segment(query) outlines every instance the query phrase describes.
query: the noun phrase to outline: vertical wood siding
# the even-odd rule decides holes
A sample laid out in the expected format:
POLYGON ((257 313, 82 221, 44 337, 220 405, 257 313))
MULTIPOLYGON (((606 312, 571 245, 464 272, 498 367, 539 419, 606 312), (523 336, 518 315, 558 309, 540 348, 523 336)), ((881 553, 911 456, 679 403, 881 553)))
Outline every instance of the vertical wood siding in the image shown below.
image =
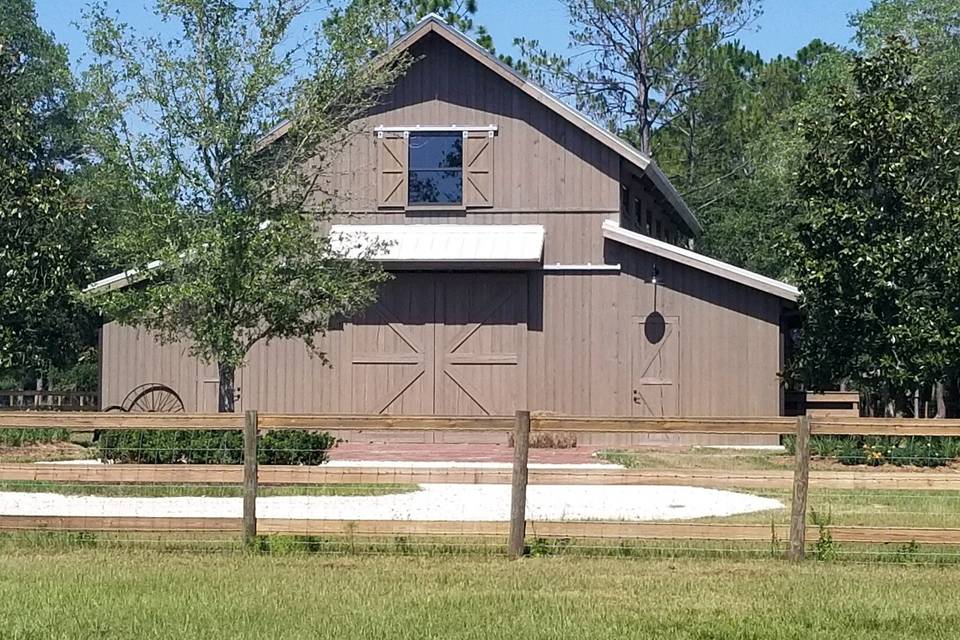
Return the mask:
MULTIPOLYGON (((519 407, 582 415, 632 415, 633 364, 642 335, 642 322, 653 310, 679 322, 679 416, 776 415, 780 412, 778 371, 780 367, 779 299, 735 283, 609 242, 608 260, 623 264, 623 272, 437 273, 397 273, 382 299, 389 313, 372 310, 357 322, 344 324, 319 341, 331 366, 311 356, 297 340, 256 345, 237 381, 241 389, 241 408, 293 412, 482 413, 486 411, 507 413, 519 407), (459 350, 467 360, 479 353, 478 361, 451 367, 465 387, 458 387, 437 362, 471 323, 483 324, 459 350), (433 352, 434 369, 423 372, 423 379, 383 407, 373 405, 406 383, 418 362, 417 351, 433 352), (514 290, 518 283, 525 294, 499 303, 500 294, 514 290), (654 308, 654 286, 648 281, 655 263, 660 272, 654 308), (506 367, 489 363, 491 358, 505 362, 515 353, 517 364, 506 367), (482 409, 464 392, 475 389, 482 409), (411 349, 403 336, 420 346, 411 349), (399 324, 399 334, 387 321, 399 324)), ((188 410, 202 410, 205 394, 215 399, 215 385, 204 391, 204 367, 186 355, 183 345, 158 346, 145 332, 109 324, 103 330, 104 394, 106 403, 117 403, 129 389, 142 382, 163 382, 180 392, 188 410)))
POLYGON ((405 76, 401 78, 376 112, 355 124, 358 133, 332 165, 325 181, 326 189, 335 194, 336 209, 357 214, 340 218, 337 222, 365 224, 445 223, 492 224, 543 224, 547 229, 547 260, 551 262, 600 262, 602 246, 597 229, 604 218, 616 218, 619 211, 620 157, 438 36, 429 36, 412 48, 411 55, 417 60, 405 76), (374 131, 375 126, 411 126, 422 125, 498 126, 498 131, 492 147, 490 192, 493 202, 483 202, 484 209, 415 211, 381 207, 378 165, 380 149, 374 131))
POLYGON ((573 273, 555 274, 548 272, 530 290, 543 289, 543 331, 538 335, 531 331, 528 379, 531 409, 598 415, 630 415, 633 385, 631 363, 637 340, 641 339, 639 323, 654 310, 667 317, 677 317, 680 324, 680 416, 779 415, 779 329, 780 301, 774 297, 676 263, 611 243, 607 244, 608 260, 624 266, 621 274, 573 273), (654 287, 649 281, 655 263, 660 271, 654 308, 654 287))

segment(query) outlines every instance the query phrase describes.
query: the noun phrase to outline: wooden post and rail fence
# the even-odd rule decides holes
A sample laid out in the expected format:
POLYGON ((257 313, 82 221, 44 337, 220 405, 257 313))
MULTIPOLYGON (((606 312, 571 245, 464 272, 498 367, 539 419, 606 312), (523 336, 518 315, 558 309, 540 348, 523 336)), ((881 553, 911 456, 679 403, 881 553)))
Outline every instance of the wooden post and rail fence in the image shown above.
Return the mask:
MULTIPOLYGON (((830 489, 960 490, 960 472, 926 474, 913 471, 810 471, 810 437, 816 435, 960 436, 960 420, 862 418, 837 416, 682 418, 575 417, 519 411, 512 417, 485 416, 471 417, 277 414, 248 411, 244 414, 77 413, 31 412, 0 412, 0 430, 53 428, 84 432, 110 430, 243 431, 243 465, 181 464, 72 464, 0 463, 0 481, 25 481, 103 484, 230 484, 243 486, 242 518, 73 517, 0 514, 0 531, 70 530, 160 532, 242 532, 244 542, 252 543, 258 534, 406 536, 468 536, 505 538, 509 557, 523 556, 528 532, 537 537, 672 540, 770 541, 772 525, 689 522, 570 521, 531 521, 526 518, 527 484, 690 485, 697 487, 793 490, 786 557, 802 560, 812 528, 807 521, 807 498, 810 484, 830 489), (510 522, 356 521, 257 518, 256 508, 259 485, 423 482, 512 484, 510 522), (795 458, 793 471, 666 469, 529 469, 530 432, 751 435, 794 436, 795 458), (443 431, 513 434, 514 452, 512 469, 395 467, 386 462, 379 468, 279 465, 257 465, 258 436, 269 430, 412 432, 443 431)), ((960 528, 838 526, 831 529, 834 541, 871 544, 908 543, 960 546, 960 528)))

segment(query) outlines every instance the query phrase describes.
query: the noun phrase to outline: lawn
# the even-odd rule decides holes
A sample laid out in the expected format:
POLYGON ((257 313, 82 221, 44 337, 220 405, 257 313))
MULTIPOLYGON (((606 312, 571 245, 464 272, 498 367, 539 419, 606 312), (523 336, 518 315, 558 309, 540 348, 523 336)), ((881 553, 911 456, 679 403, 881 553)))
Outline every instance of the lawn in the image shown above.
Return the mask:
POLYGON ((779 561, 556 558, 532 558, 512 563, 501 558, 435 557, 330 557, 302 555, 186 554, 123 550, 32 551, 0 554, 0 626, 6 639, 178 637, 195 639, 246 638, 471 638, 491 640, 578 638, 770 639, 815 638, 876 639, 955 637, 960 621, 960 599, 943 596, 960 590, 960 571, 932 567, 814 563, 791 566, 779 561))
MULTIPOLYGON (((808 498, 808 508, 817 513, 820 520, 828 520, 831 525, 859 526, 939 527, 960 528, 960 492, 939 490, 843 489, 823 489, 812 482, 808 498)), ((794 457, 783 452, 730 449, 677 448, 673 449, 647 449, 635 451, 607 451, 600 454, 604 459, 632 468, 649 470, 678 469, 732 471, 791 471, 794 457)), ((785 505, 783 509, 722 518, 710 518, 703 521, 764 524, 789 522, 789 507, 792 492, 788 489, 734 488, 730 490, 777 499, 785 505)), ((939 471, 926 468, 885 466, 873 467, 842 465, 834 459, 815 458, 811 463, 811 469, 844 472, 868 471, 878 473, 889 471, 909 472, 936 477, 939 471)))
MULTIPOLYGON (((875 526, 960 528, 960 492, 954 491, 843 490, 811 487, 808 497, 808 522, 814 524, 813 511, 819 519, 833 525, 854 526, 875 526)), ((792 498, 790 490, 762 490, 745 488, 730 490, 777 499, 784 505, 783 509, 718 518, 708 518, 701 520, 707 522, 750 523, 768 524, 772 522, 788 524, 790 515, 789 506, 792 498)))
MULTIPOLYGON (((74 484, 39 481, 0 481, 0 492, 52 493, 67 495, 117 497, 243 497, 243 488, 236 485, 118 484, 74 484)), ((369 496, 408 493, 419 490, 416 484, 340 484, 332 483, 319 485, 258 486, 258 497, 301 496, 369 496)))

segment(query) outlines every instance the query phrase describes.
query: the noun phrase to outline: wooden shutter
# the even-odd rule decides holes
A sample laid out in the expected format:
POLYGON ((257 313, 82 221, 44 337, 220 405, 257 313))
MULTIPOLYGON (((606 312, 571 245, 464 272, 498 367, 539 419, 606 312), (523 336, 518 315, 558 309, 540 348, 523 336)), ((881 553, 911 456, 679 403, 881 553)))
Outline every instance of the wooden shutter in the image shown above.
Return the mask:
POLYGON ((407 203, 408 160, 407 141, 407 134, 402 132, 379 132, 377 141, 378 155, 378 207, 403 208, 407 203))
POLYGON ((492 207, 494 203, 494 137, 490 132, 482 131, 464 132, 463 149, 464 160, 463 191, 464 205, 468 207, 492 207))

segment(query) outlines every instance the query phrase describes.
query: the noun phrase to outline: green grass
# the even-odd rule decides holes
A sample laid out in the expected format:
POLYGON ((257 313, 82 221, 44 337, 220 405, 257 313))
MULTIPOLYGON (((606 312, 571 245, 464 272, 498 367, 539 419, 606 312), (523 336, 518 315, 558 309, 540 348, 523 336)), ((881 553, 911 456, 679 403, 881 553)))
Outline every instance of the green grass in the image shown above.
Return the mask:
MULTIPOLYGON (((243 493, 242 487, 234 485, 177 485, 159 484, 155 485, 141 484, 106 485, 88 484, 69 484, 40 481, 0 481, 0 491, 39 493, 55 493, 63 495, 99 496, 112 497, 241 497, 243 493)), ((289 496, 368 496, 407 493, 419 490, 419 486, 412 484, 325 484, 319 485, 261 486, 257 489, 259 497, 289 496)))
MULTIPOLYGON (((960 492, 956 491, 837 490, 812 488, 808 496, 808 508, 830 517, 831 524, 847 526, 878 526, 960 528, 960 492)), ((784 509, 719 518, 710 518, 703 521, 738 523, 789 523, 790 490, 734 489, 735 491, 777 499, 784 505, 784 509)))
MULTIPOLYGON (((651 448, 631 450, 608 450, 597 453, 600 458, 629 468, 646 470, 675 469, 732 471, 791 471, 794 465, 794 455, 789 452, 740 449, 714 449, 695 447, 651 448)), ((869 466, 865 464, 845 464, 825 445, 822 453, 815 449, 810 464, 811 470, 846 471, 914 471, 921 474, 927 467, 955 465, 952 461, 937 458, 937 464, 931 464, 929 459, 926 464, 897 466, 891 465, 869 466)), ((852 459, 860 460, 863 455, 859 454, 852 459)))
POLYGON ((745 470, 756 470, 760 471, 777 470, 783 471, 792 469, 794 458, 784 452, 770 451, 686 448, 669 449, 663 448, 647 448, 635 450, 616 450, 602 451, 597 454, 600 458, 629 468, 650 470, 663 469, 745 470))
POLYGON ((0 554, 0 628, 5 639, 128 638, 310 638, 393 639, 436 638, 499 640, 576 638, 767 639, 833 638, 883 640, 955 637, 960 623, 960 599, 944 596, 960 590, 960 571, 928 567, 879 565, 866 570, 852 565, 815 563, 790 566, 780 561, 656 560, 533 558, 513 563, 499 558, 262 556, 237 553, 201 554, 91 550, 54 552, 0 554))

